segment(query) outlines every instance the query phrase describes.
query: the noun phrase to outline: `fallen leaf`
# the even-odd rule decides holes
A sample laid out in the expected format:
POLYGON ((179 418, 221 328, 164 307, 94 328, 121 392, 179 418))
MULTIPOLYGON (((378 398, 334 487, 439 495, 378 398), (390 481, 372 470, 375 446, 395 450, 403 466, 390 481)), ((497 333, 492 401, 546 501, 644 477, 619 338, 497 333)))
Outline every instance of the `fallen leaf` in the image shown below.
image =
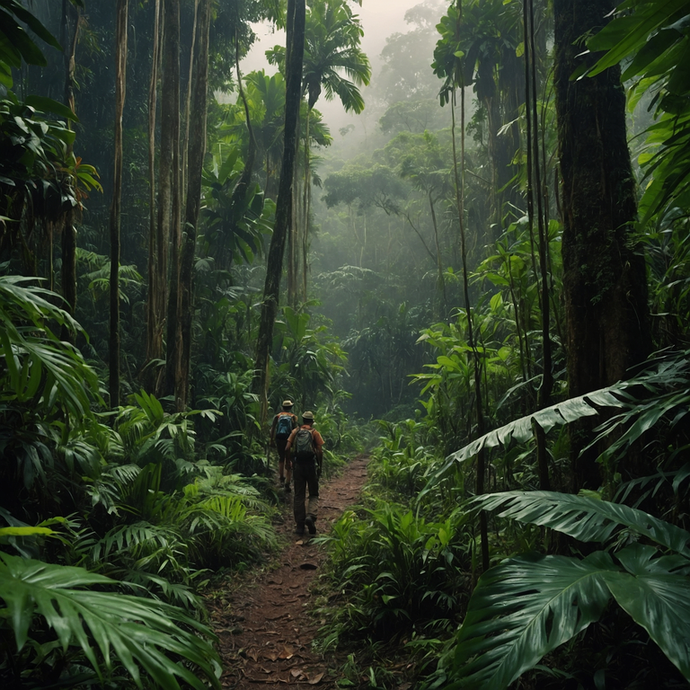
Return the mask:
POLYGON ((290 673, 296 679, 301 677, 304 675, 301 669, 292 669, 290 673))
POLYGON ((293 648, 288 646, 288 645, 283 646, 283 651, 279 654, 279 658, 282 659, 287 660, 291 659, 294 655, 294 650, 293 648))
POLYGON ((320 682, 324 675, 324 673, 323 672, 319 674, 308 680, 309 684, 314 685, 318 684, 320 682))

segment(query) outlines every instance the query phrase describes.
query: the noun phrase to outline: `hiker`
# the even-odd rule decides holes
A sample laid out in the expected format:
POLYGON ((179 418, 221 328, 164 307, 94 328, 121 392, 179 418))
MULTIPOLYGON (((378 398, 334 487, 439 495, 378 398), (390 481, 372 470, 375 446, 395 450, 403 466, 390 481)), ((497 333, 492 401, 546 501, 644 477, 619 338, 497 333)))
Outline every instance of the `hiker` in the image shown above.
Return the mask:
POLYGON ((314 417, 313 412, 305 411, 302 416, 302 424, 291 433, 286 446, 286 452, 291 459, 294 479, 294 515, 296 526, 295 533, 300 536, 304 534, 304 527, 308 528, 309 534, 315 534, 318 504, 319 488, 319 480, 322 469, 324 440, 318 431, 313 429, 314 417), (308 487, 308 505, 305 512, 306 491, 308 487))
POLYGON ((286 445, 291 433, 298 425, 298 418, 291 410, 293 404, 291 400, 287 399, 282 402, 282 410, 275 415, 272 424, 270 432, 270 445, 277 448, 278 454, 279 481, 281 486, 284 486, 285 492, 290 492, 291 467, 289 458, 286 452, 286 445))

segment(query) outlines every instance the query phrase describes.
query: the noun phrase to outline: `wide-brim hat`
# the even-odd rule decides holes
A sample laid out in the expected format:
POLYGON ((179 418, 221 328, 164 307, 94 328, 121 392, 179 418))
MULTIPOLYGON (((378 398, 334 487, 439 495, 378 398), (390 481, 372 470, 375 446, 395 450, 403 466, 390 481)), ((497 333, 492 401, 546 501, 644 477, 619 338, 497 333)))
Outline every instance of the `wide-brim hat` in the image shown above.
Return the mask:
POLYGON ((293 406, 293 402, 292 401, 288 399, 289 400, 284 400, 282 403, 282 407, 291 407, 293 406))
POLYGON ((314 420, 314 416, 312 412, 310 411, 306 411, 302 414, 302 418, 308 420, 314 420))

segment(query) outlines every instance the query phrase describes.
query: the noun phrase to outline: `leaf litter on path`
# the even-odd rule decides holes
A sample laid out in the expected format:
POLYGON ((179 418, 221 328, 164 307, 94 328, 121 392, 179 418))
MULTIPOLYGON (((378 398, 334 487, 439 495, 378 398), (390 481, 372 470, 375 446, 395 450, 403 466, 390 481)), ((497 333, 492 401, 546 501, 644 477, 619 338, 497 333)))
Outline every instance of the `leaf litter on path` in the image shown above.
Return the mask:
MULTIPOLYGON (((287 690, 312 685, 324 689, 337 688, 337 665, 334 658, 324 658, 312 651, 311 643, 323 622, 310 616, 311 602, 310 586, 319 575, 325 556, 323 548, 314 546, 308 538, 295 538, 293 534, 292 494, 288 494, 282 511, 283 523, 275 526, 279 536, 287 540, 284 549, 273 561, 270 574, 265 568, 257 568, 230 582, 207 601, 216 632, 232 630, 232 635, 221 635, 219 647, 224 669, 221 680, 224 688, 242 690, 263 685, 277 685, 287 690)), ((321 483, 317 534, 328 530, 346 509, 357 502, 366 478, 367 456, 360 456, 350 462, 339 477, 321 483)))

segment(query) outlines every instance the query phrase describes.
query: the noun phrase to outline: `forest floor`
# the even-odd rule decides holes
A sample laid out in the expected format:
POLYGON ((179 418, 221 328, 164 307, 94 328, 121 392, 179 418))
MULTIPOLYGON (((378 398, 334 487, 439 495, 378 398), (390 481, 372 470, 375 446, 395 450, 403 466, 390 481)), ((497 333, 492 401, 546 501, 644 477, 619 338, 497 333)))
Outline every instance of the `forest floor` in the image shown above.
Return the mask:
MULTIPOLYGON (((326 556, 324 547, 314 544, 306 533, 304 537, 295 536, 292 512, 292 493, 288 493, 281 508, 282 520, 276 525, 281 551, 262 566, 231 577, 220 589, 216 589, 207 599, 213 627, 220 640, 219 649, 223 664, 222 688, 241 689, 255 688, 265 685, 274 685, 287 690, 312 686, 325 689, 337 687, 339 661, 335 658, 325 658, 312 651, 312 642, 323 622, 314 616, 315 595, 311 587, 321 573, 326 556)), ((366 481, 368 456, 358 456, 349 463, 338 477, 321 482, 316 536, 325 533, 347 508, 357 502, 362 488, 366 481)))

